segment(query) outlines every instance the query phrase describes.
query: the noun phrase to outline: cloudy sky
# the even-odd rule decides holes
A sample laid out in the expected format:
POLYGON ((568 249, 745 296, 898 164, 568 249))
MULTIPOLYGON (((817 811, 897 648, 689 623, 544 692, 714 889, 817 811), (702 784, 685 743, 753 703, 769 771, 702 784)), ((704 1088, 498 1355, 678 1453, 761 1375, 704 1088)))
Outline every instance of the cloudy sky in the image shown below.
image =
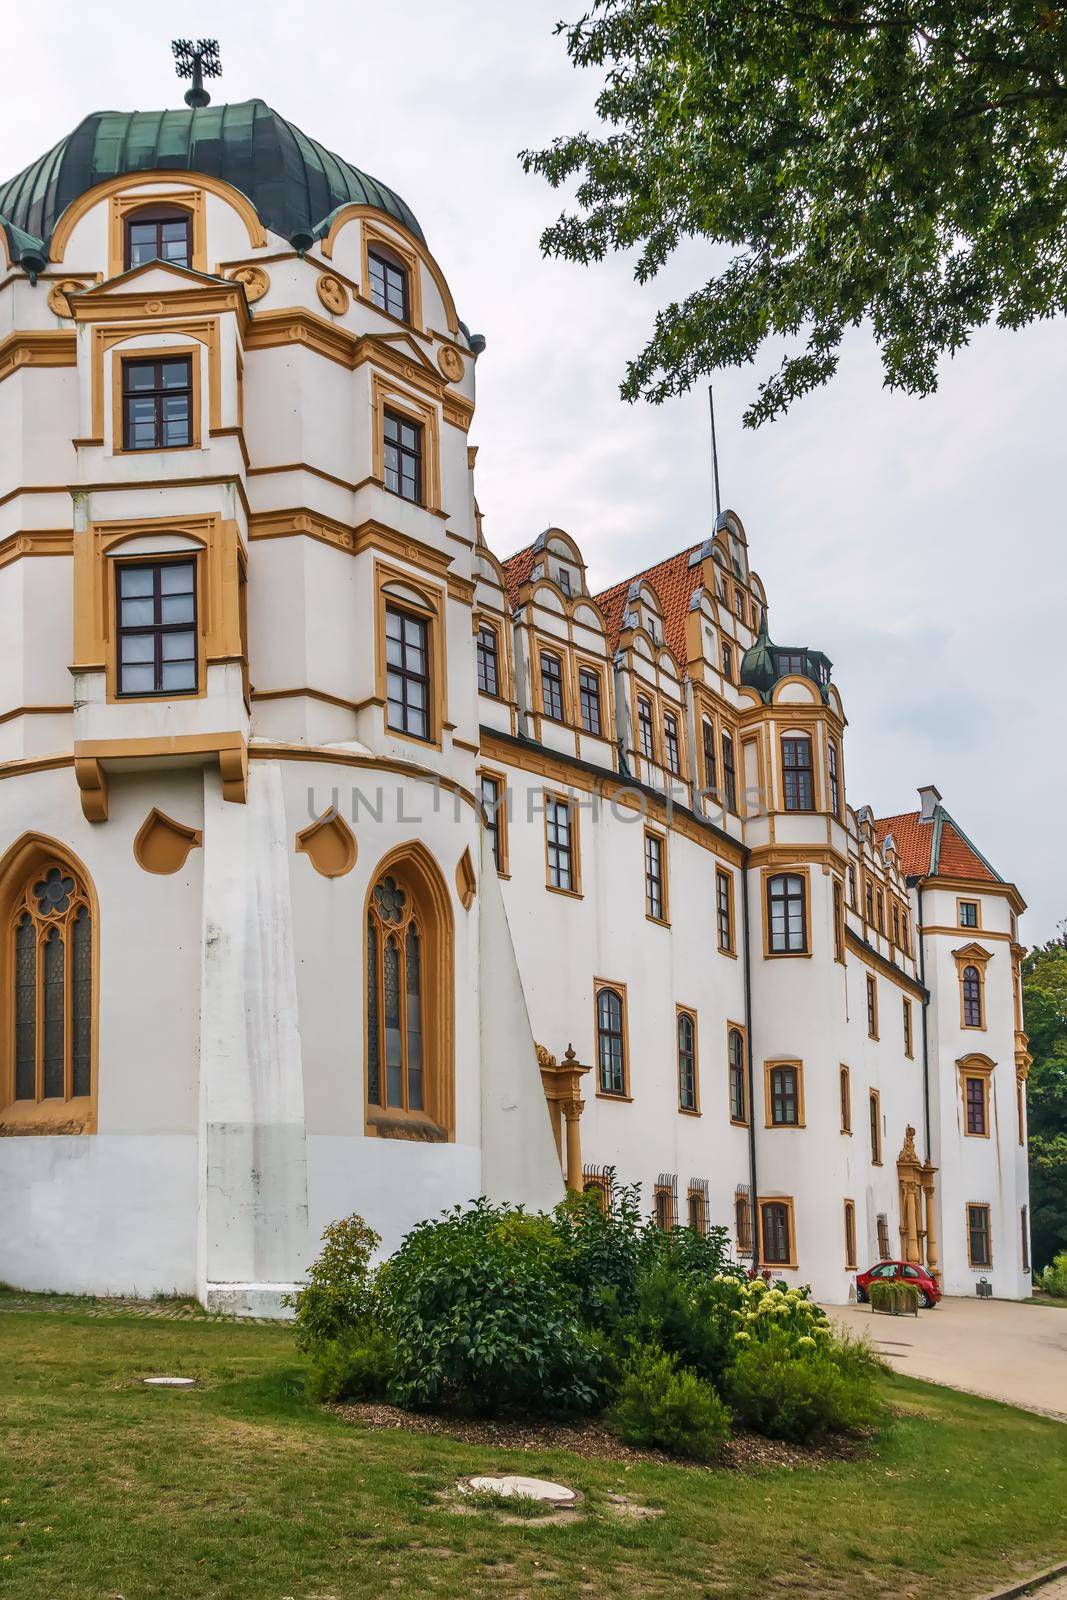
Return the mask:
MULTIPOLYGON (((5 10, 8 67, 0 110, 0 180, 19 170, 93 109, 180 105, 182 89, 171 70, 168 28, 220 37, 225 73, 217 98, 261 97, 322 142, 397 189, 414 209, 468 324, 489 341, 478 368, 479 494, 492 547, 505 556, 552 522, 578 538, 598 588, 707 535, 713 517, 705 392, 655 407, 623 405, 617 394, 626 356, 641 347, 657 306, 710 274, 710 252, 692 245, 653 286, 638 288, 625 258, 588 269, 541 260, 537 237, 562 200, 519 166, 516 152, 591 123, 596 79, 574 73, 552 25, 581 11, 581 0, 393 0, 381 8, 322 0, 312 8, 278 0, 184 6, 164 25, 131 0, 5 10)), ((755 434, 741 428, 740 413, 774 360, 715 379, 723 500, 740 514, 770 599, 772 632, 781 642, 813 644, 831 656, 851 724, 846 746, 849 800, 887 814, 912 807, 918 784, 936 782, 955 817, 1004 877, 1017 881, 1030 906, 1023 937, 1047 939, 1067 913, 1065 693, 1067 689, 1064 405, 1067 335, 1062 320, 1014 334, 985 331, 944 370, 939 394, 920 401, 883 391, 875 345, 863 330, 851 338, 835 383, 755 434)))

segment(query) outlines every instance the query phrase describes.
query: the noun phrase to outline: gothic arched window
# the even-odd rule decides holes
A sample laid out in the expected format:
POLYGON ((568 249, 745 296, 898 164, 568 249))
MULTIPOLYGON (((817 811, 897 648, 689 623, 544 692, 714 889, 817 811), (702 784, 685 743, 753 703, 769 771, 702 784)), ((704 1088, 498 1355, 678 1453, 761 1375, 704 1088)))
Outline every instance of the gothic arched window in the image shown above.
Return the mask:
POLYGON ((94 925, 89 892, 77 873, 60 859, 44 857, 16 890, 7 934, 10 981, 8 988, 11 1101, 31 1103, 87 1100, 93 1092, 94 1052, 94 925))
POLYGON ((368 1130, 383 1136, 439 1141, 452 1137, 454 1092, 452 1083, 453 971, 452 924, 448 895, 435 864, 417 845, 401 860, 392 861, 377 877, 367 903, 365 937, 366 1009, 366 1090, 368 1130))
POLYGON ((372 1105, 418 1112, 424 1111, 422 960, 423 934, 411 894, 397 879, 387 874, 375 886, 368 915, 367 938, 368 1016, 368 1096, 372 1105))

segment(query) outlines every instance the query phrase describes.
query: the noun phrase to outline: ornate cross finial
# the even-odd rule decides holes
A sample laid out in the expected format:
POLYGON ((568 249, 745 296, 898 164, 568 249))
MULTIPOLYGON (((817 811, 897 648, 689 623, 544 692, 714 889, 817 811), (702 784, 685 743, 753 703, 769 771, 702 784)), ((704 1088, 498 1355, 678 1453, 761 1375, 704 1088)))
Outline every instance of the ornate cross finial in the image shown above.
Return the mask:
POLYGON ((196 41, 180 39, 171 42, 178 76, 192 79, 192 85, 185 95, 185 101, 191 108, 201 108, 210 104, 210 94, 204 89, 203 78, 220 76, 222 69, 218 41, 214 39, 201 39, 196 41))

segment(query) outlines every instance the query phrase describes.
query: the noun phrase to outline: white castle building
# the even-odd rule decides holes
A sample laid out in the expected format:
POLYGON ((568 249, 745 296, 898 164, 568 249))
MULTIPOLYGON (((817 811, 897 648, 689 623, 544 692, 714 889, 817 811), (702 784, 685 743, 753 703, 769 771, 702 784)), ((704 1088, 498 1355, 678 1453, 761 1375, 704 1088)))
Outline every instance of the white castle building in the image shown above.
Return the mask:
POLYGON ((579 542, 553 527, 503 561, 484 539, 474 483, 475 366, 485 341, 469 333, 415 218, 399 197, 255 102, 152 113, 98 113, 0 190, 0 1133, 0 1279, 35 1290, 195 1293, 211 1305, 271 1313, 307 1267, 326 1223, 359 1211, 392 1249, 415 1221, 480 1194, 547 1208, 571 1186, 637 1181, 660 1223, 726 1224, 739 1255, 840 1302, 859 1269, 886 1255, 929 1265, 949 1293, 1029 1293, 1025 1081, 1017 889, 986 862, 929 786, 915 812, 881 819, 847 802, 847 719, 825 654, 771 641, 767 599, 736 514, 648 570, 592 595, 579 542))

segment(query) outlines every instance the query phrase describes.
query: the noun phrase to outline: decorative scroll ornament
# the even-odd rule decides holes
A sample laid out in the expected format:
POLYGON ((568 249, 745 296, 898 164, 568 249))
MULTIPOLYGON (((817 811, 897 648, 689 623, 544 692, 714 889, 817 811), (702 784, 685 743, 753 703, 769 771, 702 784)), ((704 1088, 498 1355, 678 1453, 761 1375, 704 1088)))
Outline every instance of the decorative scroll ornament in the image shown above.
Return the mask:
POLYGON ((317 291, 319 299, 325 308, 333 314, 340 315, 347 311, 350 302, 347 289, 339 279, 331 274, 322 274, 317 281, 317 291))

